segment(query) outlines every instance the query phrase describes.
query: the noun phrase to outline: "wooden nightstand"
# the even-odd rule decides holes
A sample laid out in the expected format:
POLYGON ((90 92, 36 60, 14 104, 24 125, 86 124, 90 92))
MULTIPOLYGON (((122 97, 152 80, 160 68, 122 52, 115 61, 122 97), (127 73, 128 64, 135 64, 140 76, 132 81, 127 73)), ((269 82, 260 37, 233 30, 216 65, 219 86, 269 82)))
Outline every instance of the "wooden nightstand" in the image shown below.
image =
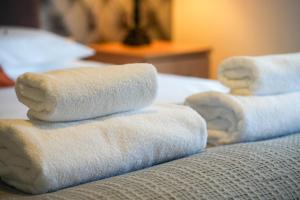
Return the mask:
POLYGON ((179 44, 174 43, 165 41, 154 41, 153 43, 147 46, 138 47, 134 47, 126 46, 120 43, 91 44, 90 46, 96 50, 96 54, 89 59, 92 60, 110 63, 115 64, 121 64, 139 62, 144 62, 151 63, 155 65, 159 72, 164 73, 168 73, 180 75, 201 77, 208 78, 209 76, 209 59, 210 49, 206 48, 200 48, 196 46, 187 45, 179 44))

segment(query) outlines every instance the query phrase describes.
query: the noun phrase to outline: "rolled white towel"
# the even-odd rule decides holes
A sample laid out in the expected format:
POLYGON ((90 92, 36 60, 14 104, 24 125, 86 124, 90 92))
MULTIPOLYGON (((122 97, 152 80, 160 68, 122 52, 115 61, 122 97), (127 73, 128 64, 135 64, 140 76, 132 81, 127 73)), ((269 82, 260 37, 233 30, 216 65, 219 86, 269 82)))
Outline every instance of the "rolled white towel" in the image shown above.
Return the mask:
POLYGON ((157 73, 155 67, 150 64, 128 64, 117 66, 119 65, 104 67, 88 67, 51 71, 43 74, 25 73, 17 79, 16 86, 16 93, 19 100, 29 107, 28 114, 29 118, 34 118, 46 121, 66 121, 79 120, 98 117, 119 112, 142 108, 152 103, 155 98, 157 90, 157 73))
POLYGON ((231 88, 231 93, 239 95, 259 95, 276 94, 290 92, 300 91, 300 53, 292 53, 294 54, 271 55, 267 56, 249 57, 244 56, 228 58, 221 63, 219 67, 219 73, 218 77, 221 83, 231 88))
POLYGON ((215 145, 220 144, 243 142, 260 140, 288 134, 300 131, 300 105, 299 101, 300 97, 300 93, 289 93, 281 95, 269 96, 236 96, 215 92, 206 92, 193 95, 187 98, 185 104, 190 106, 194 109, 206 120, 208 129, 208 142, 215 145))
POLYGON ((123 113, 97 119, 64 123, 49 123, 38 121, 14 120, 0 120, 0 176, 3 181, 25 192, 37 194, 55 190, 66 187, 127 172, 196 153, 205 148, 207 137, 206 124, 202 117, 190 107, 164 104, 152 106, 142 110, 129 113, 123 113))

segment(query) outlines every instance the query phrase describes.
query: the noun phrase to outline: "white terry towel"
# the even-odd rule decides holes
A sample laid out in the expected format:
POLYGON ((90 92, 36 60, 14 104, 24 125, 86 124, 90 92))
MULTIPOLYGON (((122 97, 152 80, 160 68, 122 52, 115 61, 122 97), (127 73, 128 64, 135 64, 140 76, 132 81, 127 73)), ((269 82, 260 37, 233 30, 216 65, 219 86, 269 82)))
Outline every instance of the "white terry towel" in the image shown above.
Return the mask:
POLYGON ((29 107, 28 114, 29 118, 34 118, 46 121, 66 121, 79 120, 98 117, 119 112, 142 108, 152 103, 155 98, 157 91, 157 73, 155 67, 150 64, 144 64, 135 64, 119 65, 104 67, 88 67, 51 71, 43 74, 25 73, 18 78, 16 84, 16 93, 19 100, 29 107))
POLYGON ((289 92, 300 91, 300 53, 292 53, 294 54, 271 55, 267 56, 251 57, 242 56, 229 58, 223 61, 219 67, 219 75, 218 77, 221 83, 231 88, 231 93, 239 95, 259 95, 276 94, 289 92))
POLYGON ((0 176, 3 181, 25 192, 37 194, 55 190, 62 188, 127 172, 196 153, 205 148, 207 137, 206 125, 204 119, 196 112, 189 107, 174 105, 163 104, 152 106, 140 111, 123 113, 95 119, 75 122, 61 123, 50 123, 38 121, 14 120, 0 120, 0 176))
POLYGON ((300 131, 300 105, 299 101, 300 97, 300 93, 289 93, 281 95, 269 96, 237 96, 216 92, 207 92, 193 95, 187 98, 185 104, 190 106, 194 109, 206 120, 208 129, 208 142, 213 145, 231 143, 253 141, 270 138, 300 131))

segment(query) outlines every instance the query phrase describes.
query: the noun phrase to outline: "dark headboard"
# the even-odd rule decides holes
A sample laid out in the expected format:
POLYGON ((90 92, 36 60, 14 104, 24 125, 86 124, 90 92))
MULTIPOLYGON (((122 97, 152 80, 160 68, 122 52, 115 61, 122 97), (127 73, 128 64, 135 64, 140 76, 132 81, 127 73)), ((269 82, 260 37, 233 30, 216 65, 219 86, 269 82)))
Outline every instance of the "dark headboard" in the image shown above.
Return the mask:
POLYGON ((39 9, 40 1, 38 0, 0 0, 0 25, 9 25, 22 26, 35 27, 39 27, 40 20, 39 15, 39 9))

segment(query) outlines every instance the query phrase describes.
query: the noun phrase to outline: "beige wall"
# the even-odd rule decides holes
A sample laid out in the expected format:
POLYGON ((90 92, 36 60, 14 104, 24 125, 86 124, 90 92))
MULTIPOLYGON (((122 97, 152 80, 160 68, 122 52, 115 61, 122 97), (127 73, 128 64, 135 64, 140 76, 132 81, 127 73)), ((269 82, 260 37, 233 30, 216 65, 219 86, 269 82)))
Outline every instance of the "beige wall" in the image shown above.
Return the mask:
POLYGON ((213 50, 211 57, 211 77, 215 78, 217 65, 226 57, 234 55, 256 55, 300 51, 300 0, 174 0, 173 9, 173 39, 178 42, 192 43, 211 47, 213 50))

